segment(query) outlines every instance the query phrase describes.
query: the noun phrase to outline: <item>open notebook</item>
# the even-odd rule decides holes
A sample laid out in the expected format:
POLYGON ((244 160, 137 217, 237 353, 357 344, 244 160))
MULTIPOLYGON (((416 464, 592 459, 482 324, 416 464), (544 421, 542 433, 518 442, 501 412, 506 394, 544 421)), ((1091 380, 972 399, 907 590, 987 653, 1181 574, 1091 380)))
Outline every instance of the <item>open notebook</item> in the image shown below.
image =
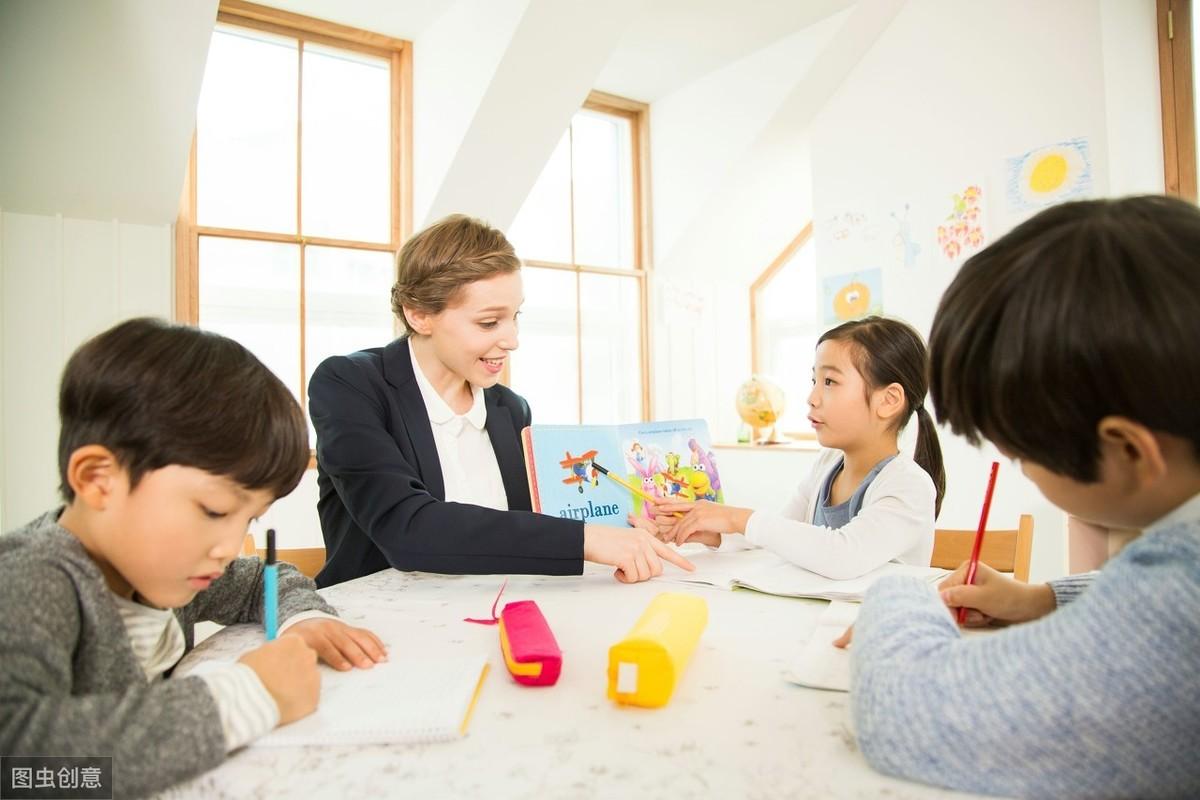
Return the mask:
POLYGON ((916 577, 934 586, 949 573, 941 569, 888 563, 860 577, 847 580, 830 579, 799 567, 765 549, 752 548, 725 552, 708 550, 696 552, 689 551, 685 553, 697 569, 691 573, 673 570, 664 578, 677 582, 708 585, 731 589, 740 587, 774 595, 846 601, 861 601, 869 586, 881 577, 895 575, 916 577))
POLYGON ((815 629, 797 659, 785 675, 789 681, 811 688, 848 692, 850 687, 850 651, 832 644, 856 619, 860 607, 858 603, 833 601, 823 612, 815 629))
POLYGON ((341 673, 326 666, 321 667, 322 686, 319 706, 313 714, 282 727, 252 742, 250 746, 277 747, 312 745, 412 743, 454 740, 464 735, 488 670, 487 656, 480 654, 474 656, 410 659, 394 657, 367 670, 356 669, 341 673))
MULTIPOLYGON (((835 647, 832 643, 855 621, 861 607, 859 603, 833 601, 823 612, 813 632, 796 659, 785 674, 785 678, 794 683, 811 688, 846 692, 850 690, 851 649, 835 647)), ((962 628, 962 635, 967 638, 985 636, 999 629, 993 628, 962 628)))

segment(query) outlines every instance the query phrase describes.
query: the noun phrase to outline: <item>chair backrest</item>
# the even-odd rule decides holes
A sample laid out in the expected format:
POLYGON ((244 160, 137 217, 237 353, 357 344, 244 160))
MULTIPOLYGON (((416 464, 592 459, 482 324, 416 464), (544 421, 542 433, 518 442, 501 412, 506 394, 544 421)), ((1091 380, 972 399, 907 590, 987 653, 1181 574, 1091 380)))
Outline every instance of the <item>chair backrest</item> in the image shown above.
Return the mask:
MULTIPOLYGON (((1028 582, 1030 565, 1033 530, 1033 516, 1024 514, 1019 517, 1018 529, 986 529, 979 560, 1000 572, 1011 572, 1017 581, 1028 582)), ((949 569, 955 569, 970 558, 976 532, 971 530, 936 529, 931 566, 949 569)))
MULTIPOLYGON (((326 552, 324 547, 307 548, 277 549, 276 556, 278 561, 289 563, 294 566, 303 574, 311 578, 315 578, 325 564, 326 552)), ((242 555, 263 558, 267 557, 265 549, 257 549, 252 535, 248 534, 243 544, 242 555)))

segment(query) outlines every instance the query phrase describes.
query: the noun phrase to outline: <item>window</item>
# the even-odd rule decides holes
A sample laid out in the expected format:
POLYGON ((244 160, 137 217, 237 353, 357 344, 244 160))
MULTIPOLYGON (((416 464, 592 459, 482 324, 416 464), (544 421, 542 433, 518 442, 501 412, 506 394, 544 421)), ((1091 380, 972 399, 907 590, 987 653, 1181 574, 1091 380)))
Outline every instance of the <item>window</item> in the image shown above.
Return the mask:
POLYGON ((1198 122, 1194 91, 1197 82, 1193 54, 1198 22, 1192 8, 1191 0, 1158 0, 1159 59, 1162 100, 1165 185, 1167 193, 1193 201, 1197 201, 1197 178, 1196 133, 1198 122))
POLYGON ((509 237, 524 263, 525 303, 522 310, 520 347, 512 356, 509 383, 530 402, 539 423, 612 423, 642 420, 650 417, 646 293, 649 259, 647 191, 646 105, 593 92, 582 110, 576 113, 511 227, 509 237))
POLYGON ((223 1, 210 46, 197 115, 197 125, 177 230, 177 318, 232 337, 248 347, 289 386, 305 409, 308 377, 324 357, 388 343, 397 334, 388 296, 394 277, 394 254, 410 229, 410 48, 406 42, 251 4, 223 1))
POLYGON ((814 439, 815 435, 807 418, 807 401, 811 386, 811 370, 816 343, 821 331, 816 306, 812 300, 816 279, 814 248, 811 241, 812 226, 810 222, 752 284, 750 291, 752 359, 752 372, 776 383, 785 393, 786 408, 779 422, 780 430, 793 439, 814 439))

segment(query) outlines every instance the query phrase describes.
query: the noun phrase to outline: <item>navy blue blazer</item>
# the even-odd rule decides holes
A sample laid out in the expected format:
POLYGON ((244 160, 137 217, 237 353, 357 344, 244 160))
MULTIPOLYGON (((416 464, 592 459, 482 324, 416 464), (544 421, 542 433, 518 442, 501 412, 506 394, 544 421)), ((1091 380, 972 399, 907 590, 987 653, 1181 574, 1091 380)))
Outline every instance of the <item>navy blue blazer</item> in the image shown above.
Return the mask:
POLYGON ((527 473, 519 433, 532 419, 527 402, 502 384, 485 389, 486 428, 496 456, 510 511, 445 501, 443 475, 425 405, 414 375, 407 339, 398 339, 389 345, 327 359, 317 367, 309 384, 309 410, 315 428, 319 494, 318 510, 328 557, 316 580, 321 588, 388 568, 455 574, 581 574, 583 563, 583 522, 532 513, 527 473))

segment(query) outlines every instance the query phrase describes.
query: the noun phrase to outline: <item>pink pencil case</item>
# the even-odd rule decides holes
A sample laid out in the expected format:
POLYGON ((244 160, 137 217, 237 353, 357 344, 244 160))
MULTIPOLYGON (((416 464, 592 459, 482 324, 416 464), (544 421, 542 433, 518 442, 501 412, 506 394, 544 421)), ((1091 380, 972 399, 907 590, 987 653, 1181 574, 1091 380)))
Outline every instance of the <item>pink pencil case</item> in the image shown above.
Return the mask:
POLYGON ((508 671, 519 684, 534 686, 546 686, 555 684, 561 672, 562 654, 552 633, 536 602, 528 600, 507 603, 499 615, 499 632, 502 651, 508 671))

